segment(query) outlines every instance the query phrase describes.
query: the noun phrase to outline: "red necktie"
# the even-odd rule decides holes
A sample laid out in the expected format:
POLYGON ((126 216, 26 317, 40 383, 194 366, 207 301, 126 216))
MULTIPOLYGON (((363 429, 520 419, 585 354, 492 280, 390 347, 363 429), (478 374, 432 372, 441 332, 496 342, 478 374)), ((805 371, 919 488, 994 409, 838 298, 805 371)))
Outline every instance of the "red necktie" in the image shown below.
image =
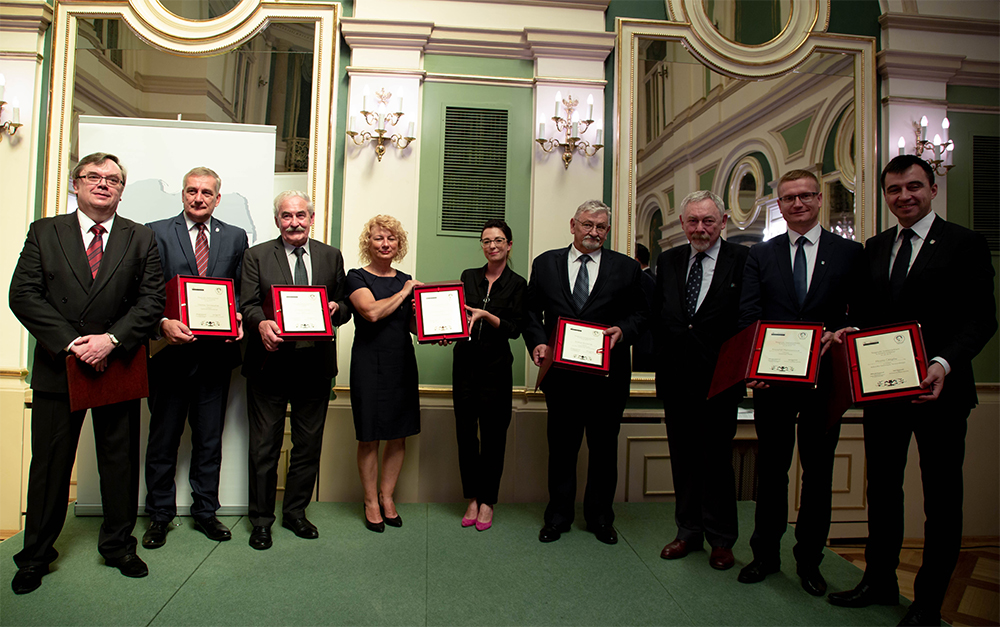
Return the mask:
POLYGON ((103 241, 102 236, 106 229, 101 224, 96 224, 89 230, 95 235, 87 249, 87 255, 92 277, 96 278, 103 256, 103 241))
POLYGON ((195 250, 196 260, 199 276, 206 276, 208 263, 209 251, 208 242, 206 234, 207 226, 203 223, 197 224, 199 231, 196 239, 195 250))

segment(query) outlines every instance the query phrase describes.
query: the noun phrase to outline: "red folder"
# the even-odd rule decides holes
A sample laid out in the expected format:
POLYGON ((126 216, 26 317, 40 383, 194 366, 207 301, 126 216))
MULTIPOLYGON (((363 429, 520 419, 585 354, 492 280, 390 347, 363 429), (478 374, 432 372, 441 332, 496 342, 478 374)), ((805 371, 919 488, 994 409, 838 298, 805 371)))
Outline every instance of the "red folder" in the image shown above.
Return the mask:
POLYGON ((113 351, 108 359, 107 366, 103 372, 99 372, 91 366, 80 361, 73 354, 66 356, 66 363, 70 408, 72 412, 148 397, 147 354, 145 345, 137 350, 127 354, 122 351, 113 351))

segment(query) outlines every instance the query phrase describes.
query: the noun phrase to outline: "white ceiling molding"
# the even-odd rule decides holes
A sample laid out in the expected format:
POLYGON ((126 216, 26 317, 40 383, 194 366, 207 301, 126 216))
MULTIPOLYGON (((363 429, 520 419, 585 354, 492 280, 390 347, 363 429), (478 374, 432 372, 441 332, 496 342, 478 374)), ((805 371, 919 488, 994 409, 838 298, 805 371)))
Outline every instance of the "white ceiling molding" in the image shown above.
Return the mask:
POLYGON ((910 30, 966 35, 991 36, 997 36, 1000 31, 1000 21, 985 19, 974 19, 900 13, 886 13, 879 16, 878 20, 883 30, 895 29, 910 30))
POLYGON ((0 2, 0 31, 16 31, 43 34, 53 19, 53 8, 42 0, 5 0, 0 2))
POLYGON ((877 72, 881 78, 899 78, 948 83, 957 73, 961 69, 964 56, 894 50, 881 50, 876 54, 877 72))
POLYGON ((614 48, 616 40, 616 33, 577 32, 548 29, 540 29, 530 28, 524 30, 534 57, 552 57, 604 61, 614 48))

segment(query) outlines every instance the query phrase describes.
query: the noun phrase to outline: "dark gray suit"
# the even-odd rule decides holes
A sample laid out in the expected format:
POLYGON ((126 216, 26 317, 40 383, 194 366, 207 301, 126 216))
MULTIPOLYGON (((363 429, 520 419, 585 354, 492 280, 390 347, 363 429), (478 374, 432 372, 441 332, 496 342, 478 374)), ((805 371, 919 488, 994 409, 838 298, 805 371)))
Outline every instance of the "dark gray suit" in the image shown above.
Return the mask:
MULTIPOLYGON (((231 374, 240 361, 239 344, 204 337, 188 344, 167 346, 151 359, 149 367, 150 394, 148 403, 151 414, 145 473, 147 492, 145 509, 153 521, 169 521, 177 514, 175 479, 179 443, 187 420, 191 425, 192 452, 189 477, 193 499, 191 515, 199 520, 213 516, 219 507, 219 477, 222 455, 222 439, 231 374)), ((248 247, 246 232, 212 217, 209 223, 209 253, 206 276, 233 279, 237 297, 239 293, 243 255, 248 247)), ((199 275, 186 220, 182 214, 148 224, 156 235, 166 282, 178 275, 199 275)))
MULTIPOLYGON (((118 215, 113 221, 98 274, 92 278, 76 213, 37 220, 30 228, 10 284, 9 308, 36 340, 32 370, 32 451, 23 550, 13 558, 19 568, 48 565, 59 555, 53 547, 66 518, 69 483, 85 411, 70 412, 65 362, 67 346, 78 337, 111 332, 121 343, 108 356, 109 361, 138 350, 156 327, 164 306, 164 282, 153 231, 118 215)), ((113 559, 135 552, 136 540, 132 535, 137 513, 139 465, 139 399, 92 409, 104 518, 97 546, 102 556, 113 559)))
MULTIPOLYGON (((335 341, 320 341, 305 348, 292 341, 284 341, 274 353, 266 351, 259 333, 259 324, 268 318, 264 308, 273 285, 290 285, 294 283, 281 237, 249 248, 244 255, 241 295, 241 307, 247 344, 242 372, 247 378, 249 433, 249 517, 252 525, 270 527, 274 521, 277 469, 284 429, 286 408, 291 402, 292 453, 284 492, 283 515, 287 518, 302 518, 316 482, 325 420, 333 378, 338 373, 335 341)), ((348 321, 351 314, 344 297, 345 275, 342 253, 337 249, 310 238, 309 243, 312 266, 311 284, 326 286, 328 299, 339 304, 331 321, 336 327, 348 321)))

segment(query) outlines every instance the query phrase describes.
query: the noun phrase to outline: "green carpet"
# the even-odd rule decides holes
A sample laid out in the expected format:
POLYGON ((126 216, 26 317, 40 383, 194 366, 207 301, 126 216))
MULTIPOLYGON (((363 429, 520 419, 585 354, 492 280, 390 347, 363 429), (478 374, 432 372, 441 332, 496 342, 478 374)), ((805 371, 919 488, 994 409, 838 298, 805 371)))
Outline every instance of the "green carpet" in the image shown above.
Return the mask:
MULTIPOLYGON (((247 544, 251 526, 243 516, 222 519, 233 529, 233 541, 214 544, 194 529, 188 517, 169 533, 165 548, 138 551, 151 570, 147 579, 128 579, 104 565, 95 547, 100 519, 70 516, 56 546, 61 555, 38 591, 16 597, 8 585, 15 571, 11 557, 22 547, 20 534, 0 544, 0 625, 257 625, 261 626, 374 625, 895 625, 905 612, 905 606, 840 609, 802 592, 795 571, 791 528, 783 540, 782 571, 757 585, 738 584, 736 574, 751 558, 748 540, 753 522, 753 502, 740 503, 742 537, 735 548, 737 567, 722 573, 709 568, 705 551, 668 563, 658 553, 675 535, 672 504, 635 503, 615 505, 620 542, 615 547, 602 544, 584 529, 580 510, 576 526, 556 543, 542 545, 537 539, 544 507, 540 504, 498 504, 494 527, 483 533, 459 525, 465 504, 400 504, 404 527, 376 535, 364 528, 360 503, 313 503, 307 514, 320 530, 319 540, 305 541, 275 524, 273 549, 255 552, 247 544)), ((853 587, 861 577, 858 569, 829 551, 821 567, 832 591, 853 587)), ((140 519, 135 536, 140 538, 148 519, 140 519)))

